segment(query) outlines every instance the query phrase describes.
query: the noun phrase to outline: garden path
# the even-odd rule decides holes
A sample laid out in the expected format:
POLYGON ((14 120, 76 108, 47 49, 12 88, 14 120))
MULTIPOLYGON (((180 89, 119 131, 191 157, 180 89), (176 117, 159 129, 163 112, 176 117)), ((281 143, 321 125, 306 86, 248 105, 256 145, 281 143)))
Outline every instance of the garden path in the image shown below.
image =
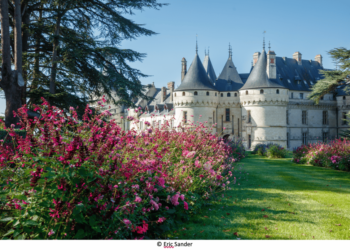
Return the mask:
POLYGON ((203 208, 200 212, 192 216, 190 220, 182 224, 176 230, 165 235, 171 239, 317 239, 350 239, 350 173, 306 165, 298 165, 291 162, 291 158, 281 159, 270 159, 248 153, 247 157, 240 163, 242 170, 238 170, 239 166, 235 168, 244 175, 232 187, 234 188, 225 194, 225 198, 220 199, 203 208))

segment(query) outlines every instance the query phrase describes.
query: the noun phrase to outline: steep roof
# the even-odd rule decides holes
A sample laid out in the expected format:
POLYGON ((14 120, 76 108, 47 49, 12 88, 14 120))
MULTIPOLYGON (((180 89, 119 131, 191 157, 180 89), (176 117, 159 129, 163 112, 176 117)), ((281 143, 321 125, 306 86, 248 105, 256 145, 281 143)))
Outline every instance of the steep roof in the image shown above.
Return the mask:
POLYGON ((216 90, 214 86, 212 84, 202 64, 198 55, 197 53, 190 67, 181 84, 175 91, 194 90, 216 90))
POLYGON ((217 77, 216 76, 215 72, 210 59, 209 55, 206 55, 204 59, 203 64, 205 71, 206 71, 208 76, 212 83, 214 83, 215 82, 217 77))
POLYGON ((270 80, 267 75, 266 71, 267 65, 267 58, 265 50, 264 49, 259 57, 257 62, 243 87, 242 86, 241 90, 247 89, 266 88, 284 88, 284 86, 270 80))
POLYGON ((239 89, 243 86, 243 82, 239 74, 238 73, 236 68, 232 60, 232 57, 230 56, 225 65, 221 73, 218 78, 218 79, 215 83, 215 87, 220 91, 235 91, 239 89))
POLYGON ((310 91, 312 86, 319 80, 323 78, 319 71, 324 69, 319 62, 310 60, 301 60, 300 65, 294 58, 280 57, 276 57, 276 69, 277 77, 274 81, 283 86, 291 90, 310 91))

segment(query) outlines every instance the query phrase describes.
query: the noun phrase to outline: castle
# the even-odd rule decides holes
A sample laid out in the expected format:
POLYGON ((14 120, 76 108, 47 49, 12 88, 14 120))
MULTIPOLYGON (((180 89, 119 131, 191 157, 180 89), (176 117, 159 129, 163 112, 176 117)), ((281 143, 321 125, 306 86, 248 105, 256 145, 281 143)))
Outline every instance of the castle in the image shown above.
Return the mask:
POLYGON ((253 54, 253 61, 250 73, 239 74, 232 60, 232 52, 230 47, 228 59, 222 71, 217 78, 208 53, 202 63, 198 55, 198 49, 190 67, 187 72, 187 63, 185 58, 182 59, 182 82, 175 90, 175 82, 168 82, 167 87, 157 88, 153 84, 147 87, 145 91, 146 96, 153 97, 152 102, 141 99, 135 100, 135 105, 142 110, 142 114, 131 108, 127 110, 123 107, 112 107, 115 111, 112 118, 116 118, 124 129, 144 130, 146 121, 150 122, 153 126, 161 128, 161 124, 168 120, 171 127, 175 127, 182 123, 186 126, 189 121, 207 121, 206 125, 214 127, 213 132, 225 138, 242 139, 246 148, 250 149, 259 143, 277 143, 284 147, 291 149, 304 144, 338 138, 342 130, 347 129, 346 115, 350 108, 350 97, 344 91, 344 87, 339 87, 335 93, 326 94, 317 106, 313 101, 308 99, 312 86, 323 77, 319 71, 324 69, 322 63, 322 55, 316 55, 314 60, 303 60, 301 52, 295 52, 292 58, 282 57, 277 57, 274 51, 270 50, 266 54, 265 45, 261 53, 257 52, 253 54), (138 126, 130 122, 122 123, 121 116, 132 116, 139 120, 138 126))

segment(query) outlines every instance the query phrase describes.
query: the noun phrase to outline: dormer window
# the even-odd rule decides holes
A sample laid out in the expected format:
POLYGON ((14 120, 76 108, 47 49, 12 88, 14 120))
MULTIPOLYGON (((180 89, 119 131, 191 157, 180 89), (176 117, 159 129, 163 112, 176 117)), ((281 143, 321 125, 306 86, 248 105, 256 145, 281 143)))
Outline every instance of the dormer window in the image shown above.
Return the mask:
POLYGON ((206 95, 209 96, 209 92, 207 90, 206 95))
POLYGON ((223 97, 223 93, 221 93, 221 97, 223 97))
POLYGON ((182 92, 182 96, 185 96, 185 92, 182 92))
POLYGON ((346 98, 347 97, 343 96, 343 100, 346 100, 346 98))
POLYGON ((215 96, 217 96, 217 93, 215 93, 215 96))
POLYGON ((248 91, 246 91, 246 95, 248 95, 248 91))
POLYGON ((234 96, 237 97, 237 93, 234 93, 234 96))
POLYGON ((194 95, 198 95, 198 92, 196 91, 195 90, 194 95))
POLYGON ((260 91, 260 94, 263 94, 264 92, 264 90, 262 88, 260 91))
POLYGON ((227 97, 230 97, 232 95, 229 93, 227 93, 227 97))
POLYGON ((279 94, 279 89, 277 89, 276 92, 276 94, 279 94))

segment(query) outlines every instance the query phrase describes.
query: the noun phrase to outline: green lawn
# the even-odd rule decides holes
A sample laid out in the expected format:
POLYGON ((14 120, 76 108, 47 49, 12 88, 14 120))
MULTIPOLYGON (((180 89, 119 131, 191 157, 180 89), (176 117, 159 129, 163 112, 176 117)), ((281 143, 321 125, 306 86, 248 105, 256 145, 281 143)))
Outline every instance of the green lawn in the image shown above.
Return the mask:
POLYGON ((350 173, 337 171, 305 165, 298 165, 291 162, 291 158, 283 159, 270 159, 249 154, 240 164, 242 168, 241 172, 246 178, 239 179, 232 190, 226 193, 225 198, 212 203, 212 205, 204 207, 201 212, 193 216, 190 220, 166 235, 171 239, 295 239, 329 239, 350 239, 350 173))

